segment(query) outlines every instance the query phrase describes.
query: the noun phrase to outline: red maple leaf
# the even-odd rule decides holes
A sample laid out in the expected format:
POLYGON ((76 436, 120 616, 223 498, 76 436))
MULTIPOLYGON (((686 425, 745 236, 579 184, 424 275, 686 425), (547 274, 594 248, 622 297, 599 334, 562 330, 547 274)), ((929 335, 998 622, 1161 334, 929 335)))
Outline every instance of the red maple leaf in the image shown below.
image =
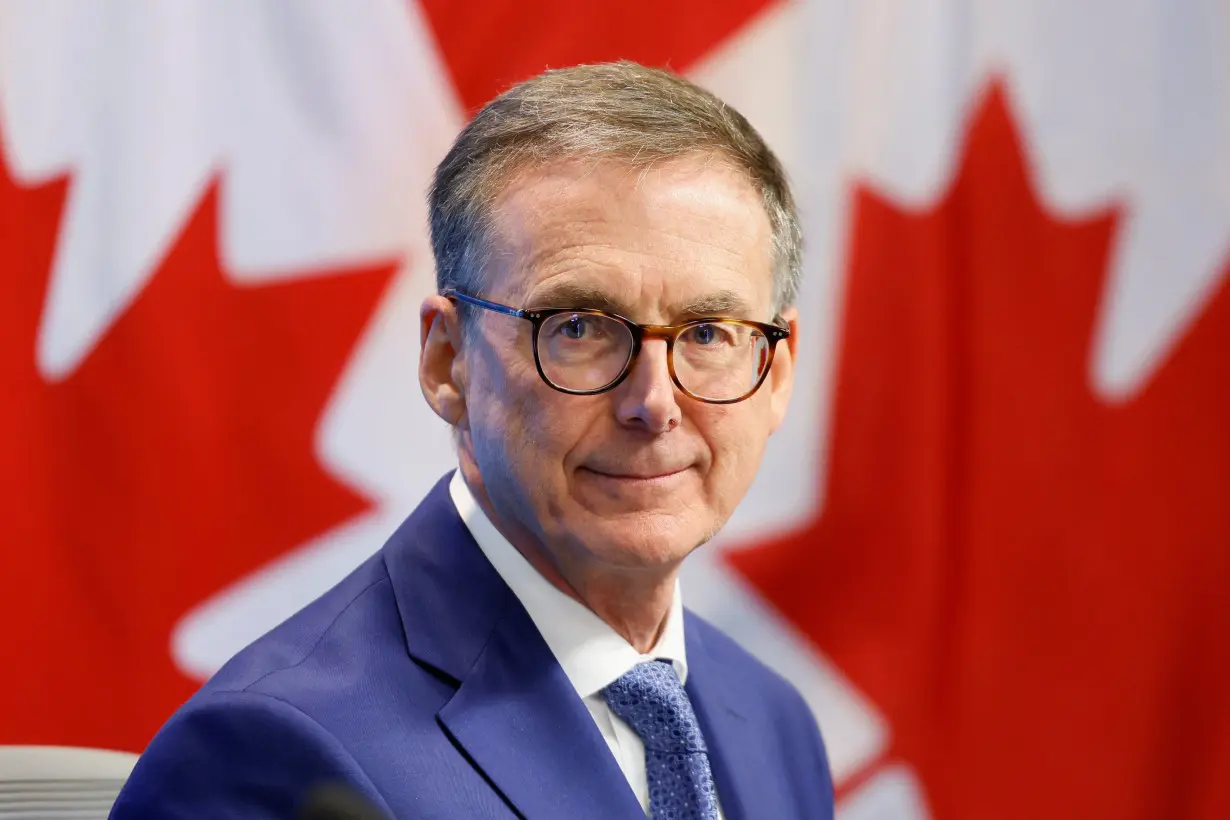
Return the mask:
POLYGON ((5 694, 0 700, 0 743, 55 743, 141 750, 165 717, 198 685, 175 670, 170 657, 171 628, 193 605, 280 555, 366 509, 368 503, 325 473, 313 455, 317 417, 394 268, 384 265, 282 284, 251 286, 230 284, 220 269, 217 251, 217 191, 212 186, 146 287, 69 378, 49 384, 37 370, 34 349, 68 180, 23 189, 10 177, 0 155, 0 363, 0 537, 7 567, 0 582, 0 621, 4 624, 5 694))
POLYGON ((960 168, 945 197, 931 209, 911 213, 862 186, 856 192, 824 511, 802 531, 732 559, 739 570, 817 643, 888 716, 894 737, 892 754, 909 762, 921 775, 936 817, 945 818, 1230 818, 1230 329, 1230 273, 1145 388, 1125 403, 1110 403, 1090 390, 1091 341, 1119 214, 1114 208, 1081 220, 1051 218, 1035 193, 1003 90, 989 92, 973 119, 960 168))
POLYGON ((683 71, 778 0, 625 0, 605 3, 546 0, 510 3, 505 0, 473 0, 464 4, 445 0, 420 0, 462 103, 473 111, 513 84, 550 68, 622 59, 683 71))

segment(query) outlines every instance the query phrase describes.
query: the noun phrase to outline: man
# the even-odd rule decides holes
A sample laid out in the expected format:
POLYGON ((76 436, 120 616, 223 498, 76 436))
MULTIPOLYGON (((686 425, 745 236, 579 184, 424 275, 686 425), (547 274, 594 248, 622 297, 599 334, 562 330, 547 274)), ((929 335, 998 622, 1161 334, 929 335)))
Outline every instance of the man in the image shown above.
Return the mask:
POLYGON ((752 482, 769 435, 781 422, 790 396, 800 240, 794 205, 778 162, 743 117, 706 92, 664 72, 622 63, 551 71, 509 90, 476 115, 438 168, 429 203, 439 291, 422 304, 421 386, 428 403, 455 431, 460 469, 442 480, 379 552, 331 591, 239 654, 173 717, 147 749, 114 809, 113 817, 288 817, 314 784, 339 781, 396 817, 831 818, 833 790, 819 733, 799 694, 714 628, 683 609, 677 577, 683 559, 720 529, 752 482))

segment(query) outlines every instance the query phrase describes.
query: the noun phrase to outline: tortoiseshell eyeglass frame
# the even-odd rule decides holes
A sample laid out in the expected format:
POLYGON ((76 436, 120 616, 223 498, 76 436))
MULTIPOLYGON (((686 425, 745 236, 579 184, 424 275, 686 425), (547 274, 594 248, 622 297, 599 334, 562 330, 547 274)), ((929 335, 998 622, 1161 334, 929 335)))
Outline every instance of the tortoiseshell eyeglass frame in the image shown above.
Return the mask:
POLYGON ((676 325, 657 325, 639 324, 621 315, 596 309, 576 308, 514 308, 450 289, 441 294, 446 298, 489 311, 530 321, 532 328, 532 349, 535 366, 540 377, 550 387, 560 392, 572 395, 595 395, 614 389, 627 377, 639 355, 644 339, 662 339, 667 343, 668 351, 667 359, 669 373, 673 383, 682 393, 695 400, 712 404, 733 404, 749 398, 761 387, 771 369, 777 343, 789 337, 790 329, 776 323, 766 323, 727 317, 712 317, 700 318, 676 325), (761 333, 767 341, 768 347, 766 362, 756 381, 745 394, 735 398, 723 399, 710 398, 693 393, 680 382, 674 367, 674 344, 676 339, 690 328, 716 322, 724 322, 747 326, 761 333), (555 383, 545 373, 539 355, 539 333, 543 324, 552 317, 563 313, 606 317, 621 323, 630 331, 633 342, 628 358, 618 375, 607 384, 596 389, 580 390, 568 388, 555 383))

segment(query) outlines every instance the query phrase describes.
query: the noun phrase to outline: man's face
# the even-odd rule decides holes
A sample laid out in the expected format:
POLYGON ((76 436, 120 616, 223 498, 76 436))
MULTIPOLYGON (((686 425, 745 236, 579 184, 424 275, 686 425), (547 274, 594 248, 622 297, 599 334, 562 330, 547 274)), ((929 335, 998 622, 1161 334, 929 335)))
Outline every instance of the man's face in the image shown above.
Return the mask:
MULTIPOLYGON (((463 470, 471 460, 499 527, 515 542, 529 543, 555 564, 585 562, 630 570, 664 568, 677 563, 724 524, 754 478, 768 437, 783 418, 792 380, 791 349, 780 343, 769 377, 754 396, 729 406, 702 403, 679 392, 669 378, 666 342, 647 339, 628 377, 612 391, 592 396, 567 395, 551 388, 536 374, 529 321, 476 310, 477 328, 464 342, 459 359, 464 410, 458 425, 463 470)), ((516 175, 495 201, 488 290, 478 296, 515 307, 587 307, 611 310, 642 324, 673 324, 713 314, 768 322, 773 317, 771 231, 758 193, 740 173, 711 157, 671 161, 646 172, 611 162, 560 163, 516 175)))

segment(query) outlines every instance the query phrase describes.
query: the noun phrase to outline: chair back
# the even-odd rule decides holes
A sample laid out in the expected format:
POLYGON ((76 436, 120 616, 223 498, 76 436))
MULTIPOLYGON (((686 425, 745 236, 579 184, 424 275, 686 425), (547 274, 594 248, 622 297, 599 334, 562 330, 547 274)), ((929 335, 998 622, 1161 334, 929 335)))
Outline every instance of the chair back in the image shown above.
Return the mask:
POLYGON ((98 749, 48 746, 0 746, 0 820, 95 820, 105 820, 118 794, 131 772, 138 758, 136 754, 98 749))

